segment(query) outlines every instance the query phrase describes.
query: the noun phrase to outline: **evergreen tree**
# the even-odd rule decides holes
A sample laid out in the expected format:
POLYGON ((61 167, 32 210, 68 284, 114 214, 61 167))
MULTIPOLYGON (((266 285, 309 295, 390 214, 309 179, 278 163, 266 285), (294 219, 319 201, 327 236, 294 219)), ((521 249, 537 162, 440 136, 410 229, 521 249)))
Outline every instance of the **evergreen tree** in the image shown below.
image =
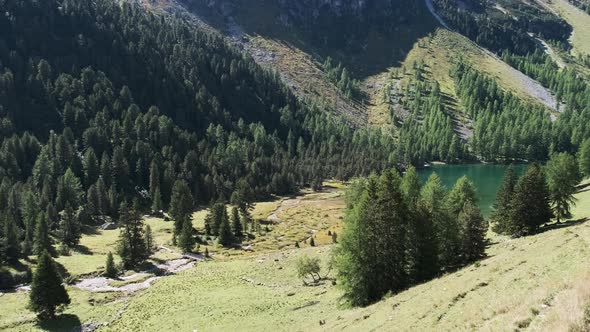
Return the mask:
POLYGON ((335 259, 339 284, 344 292, 344 297, 349 300, 352 305, 366 305, 380 298, 383 294, 378 293, 376 287, 378 274, 382 273, 376 266, 376 252, 374 244, 374 234, 372 230, 372 219, 375 215, 376 187, 376 179, 373 175, 368 181, 366 188, 359 201, 347 209, 344 221, 346 226, 340 240, 340 245, 337 249, 335 259))
POLYGON ((406 271, 410 282, 417 283, 429 280, 437 275, 440 269, 439 264, 439 258, 437 234, 435 232, 435 226, 433 222, 432 216, 420 202, 412 212, 411 210, 407 233, 406 250, 406 271))
POLYGON ((449 193, 446 200, 447 208, 453 217, 457 218, 460 213, 467 202, 470 202, 477 205, 477 198, 475 188, 472 182, 465 176, 464 176, 458 180, 453 188, 449 193))
POLYGON ((181 233, 183 225, 186 221, 191 219, 191 214, 193 211, 193 201, 190 189, 184 180, 177 180, 174 184, 172 191, 172 196, 170 206, 170 213, 172 217, 175 221, 174 226, 174 239, 181 233))
POLYGON ((553 215, 550 206, 550 196, 542 169, 538 164, 533 164, 527 168, 526 172, 519 180, 516 186, 515 191, 511 205, 510 229, 509 234, 516 237, 531 234, 536 232, 540 226, 549 222, 553 215))
POLYGON ((114 278, 118 275, 117 269, 116 269, 112 252, 109 252, 107 256, 105 267, 105 276, 109 278, 114 278))
POLYGON ((577 191, 577 186, 581 179, 578 164, 574 157, 566 153, 558 153, 552 155, 546 166, 547 183, 550 194, 550 198, 553 211, 558 223, 564 219, 571 218, 571 206, 576 200, 574 195, 577 191))
MULTIPOLYGON (((222 216, 221 221, 219 226, 219 230, 218 243, 225 247, 228 247, 233 244, 234 239, 233 236, 230 225, 228 216, 226 211, 222 216)), ((224 206, 224 210, 225 212, 225 208, 224 206)))
POLYGON ((71 169, 67 169, 64 175, 58 179, 57 193, 56 204, 58 210, 63 210, 68 203, 72 208, 77 209, 80 204, 82 196, 82 187, 80 181, 71 169))
POLYGON ((1 243, 0 249, 3 251, 0 254, 6 261, 13 262, 17 260, 20 256, 20 247, 15 223, 11 219, 10 217, 6 216, 3 219, 3 235, 0 239, 1 243))
POLYGON ((47 223, 47 219, 44 213, 39 215, 35 231, 34 242, 34 254, 39 256, 45 251, 51 251, 52 247, 51 246, 51 241, 49 236, 49 232, 47 223))
POLYGON ((58 272, 55 263, 47 251, 43 251, 39 256, 37 267, 33 276, 30 295, 29 309, 35 312, 40 320, 53 319, 58 308, 62 306, 70 304, 70 299, 65 288, 62 284, 61 277, 58 272))
POLYGON ((142 264, 147 257, 146 245, 144 235, 144 228, 142 220, 138 213, 134 210, 127 207, 125 203, 122 203, 119 213, 119 224, 121 228, 118 245, 118 253, 122 261, 125 268, 133 268, 142 264))
POLYGON ((498 191, 494 205, 494 211, 490 218, 493 225, 493 231, 499 234, 506 234, 510 232, 511 205, 513 198, 515 189, 518 179, 517 175, 512 168, 509 168, 498 191))
POLYGON ((62 243, 70 247, 72 247, 78 244, 81 236, 80 224, 78 219, 76 216, 74 211, 68 203, 63 212, 62 219, 60 223, 59 232, 60 239, 62 243))
POLYGON ((183 252, 189 253, 192 252, 195 246, 195 241, 193 235, 193 230, 192 223, 188 220, 184 220, 181 232, 179 236, 178 243, 179 247, 183 250, 183 252))
POLYGON ((310 239, 310 245, 311 247, 315 247, 315 241, 313 235, 310 239))
POLYGON ((88 186, 92 185, 97 181, 100 174, 100 169, 98 160, 96 155, 93 149, 89 148, 84 155, 84 160, 83 164, 84 172, 84 183, 88 186))
POLYGON ((401 187, 403 192, 406 199, 406 204, 413 209, 416 205, 420 197, 421 184, 415 167, 411 166, 405 173, 402 179, 401 187))
POLYGON ((381 296, 390 291, 396 292, 404 288, 408 283, 406 270, 407 234, 408 224, 410 217, 408 208, 402 190, 402 180, 395 169, 383 173, 379 179, 377 187, 377 193, 375 221, 374 229, 372 229, 375 244, 378 255, 376 263, 378 270, 383 271, 379 277, 377 285, 377 292, 381 296))
POLYGON ((240 218, 238 207, 233 206, 232 211, 231 220, 232 226, 232 230, 235 237, 236 238, 240 238, 243 236, 242 231, 242 224, 240 218))
POLYGON ((462 250, 463 259, 465 263, 470 263, 484 256, 485 254, 485 249, 486 241, 485 239, 488 226, 479 209, 472 201, 467 201, 459 216, 459 223, 461 228, 462 250))
POLYGON ((154 240, 152 232, 150 225, 146 225, 145 228, 145 239, 147 255, 152 255, 156 248, 156 243, 155 245, 154 240))
POLYGON ((151 210, 154 212, 158 212, 162 210, 163 209, 163 205, 161 197, 161 195, 159 187, 156 187, 151 194, 152 200, 151 210))

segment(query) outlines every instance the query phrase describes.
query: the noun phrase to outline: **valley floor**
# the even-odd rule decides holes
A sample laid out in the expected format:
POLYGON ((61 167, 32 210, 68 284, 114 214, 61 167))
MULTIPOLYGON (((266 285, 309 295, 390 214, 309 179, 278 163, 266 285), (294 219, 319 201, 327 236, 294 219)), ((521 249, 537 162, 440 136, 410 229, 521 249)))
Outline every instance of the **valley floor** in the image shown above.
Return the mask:
MULTIPOLYGON (((493 236, 486 259, 463 269, 407 290, 366 308, 349 309, 341 301, 341 292, 329 278, 335 274, 327 268, 332 250, 327 231, 340 231, 342 211, 342 189, 334 188, 319 194, 309 193, 303 196, 259 204, 254 213, 256 217, 266 216, 275 219, 273 229, 268 235, 262 236, 253 253, 239 250, 219 251, 212 260, 197 263, 196 267, 154 281, 152 287, 134 294, 121 292, 96 293, 68 287, 73 303, 58 320, 43 326, 36 325, 32 314, 25 308, 28 292, 7 293, 0 296, 0 328, 23 331, 39 329, 64 330, 83 324, 88 327, 100 327, 99 331, 150 331, 173 330, 227 331, 232 330, 281 331, 340 330, 366 331, 375 330, 477 330, 490 331, 523 330, 538 331, 542 330, 565 331, 582 318, 583 309, 590 300, 590 287, 587 282, 590 272, 590 223, 585 222, 590 216, 590 191, 587 187, 579 193, 574 221, 550 229, 538 235, 515 240, 493 236), (314 287, 305 286, 296 276, 295 261, 305 255, 320 257, 322 264, 322 275, 328 275, 328 279, 314 287), (301 240, 301 248, 277 245, 284 238, 301 240), (314 234, 320 245, 312 248, 305 242, 306 234, 314 234), (298 224, 300 230, 289 228, 298 224)), ((197 228, 201 215, 195 214, 197 228)), ((165 241, 161 232, 156 241, 165 241)))

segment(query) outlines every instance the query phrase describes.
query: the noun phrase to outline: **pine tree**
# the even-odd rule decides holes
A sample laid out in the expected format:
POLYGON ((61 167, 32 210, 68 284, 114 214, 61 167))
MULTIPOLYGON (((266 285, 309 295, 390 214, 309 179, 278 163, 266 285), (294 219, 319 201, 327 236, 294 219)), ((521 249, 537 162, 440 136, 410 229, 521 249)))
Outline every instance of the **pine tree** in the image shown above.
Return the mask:
POLYGON ((452 216, 457 217, 461 212, 466 203, 470 202, 477 205, 477 198, 475 188, 472 182, 465 176, 464 176, 458 180, 452 190, 448 194, 446 203, 448 209, 452 216))
POLYGON ((67 246, 72 247, 78 244, 81 236, 80 224, 78 219, 74 211, 68 203, 63 212, 62 219, 60 223, 59 232, 61 242, 67 246))
POLYGON ((246 204, 242 204, 241 206, 240 204, 240 215, 242 226, 242 231, 243 233, 247 233, 252 224, 252 217, 249 209, 247 205, 246 204))
POLYGON ((376 189, 376 176, 371 176, 361 197, 355 204, 347 209, 344 221, 346 226, 340 240, 340 245, 336 252, 335 261, 337 268, 337 277, 344 292, 344 297, 349 300, 352 305, 365 305, 380 298, 383 294, 377 293, 376 285, 379 272, 375 263, 377 258, 371 224, 375 213, 376 189))
POLYGON ((111 171, 113 182, 116 183, 117 187, 121 189, 125 190, 129 181, 129 166, 122 148, 118 146, 113 149, 113 155, 111 161, 111 171))
POLYGON ((113 256, 111 252, 109 252, 107 256, 105 267, 105 271, 104 275, 109 278, 114 278, 116 277, 118 273, 116 268, 115 265, 113 256))
POLYGON ((512 207, 511 206, 518 178, 516 174, 512 168, 509 168, 498 191, 494 205, 494 211, 490 218, 493 225, 493 231, 499 234, 507 234, 510 232, 511 212, 512 207))
POLYGON ((575 204, 576 199, 574 195, 577 191, 577 186, 581 179, 578 164, 574 157, 566 153, 558 153, 552 155, 546 166, 547 182, 550 194, 550 198, 553 211, 558 223, 565 219, 572 217, 571 210, 571 205, 575 204))
POLYGON ((160 211, 163 209, 163 205, 161 197, 161 195, 159 187, 156 187, 151 194, 152 200, 151 210, 155 213, 160 211))
POLYGON ((540 226, 549 222, 553 215, 550 206, 549 193, 541 167, 537 164, 530 165, 526 172, 520 179, 515 189, 515 193, 513 197, 510 221, 511 228, 509 234, 516 237, 532 234, 536 232, 540 226))
POLYGON ((184 220, 181 232, 179 236, 178 243, 179 247, 186 253, 189 253, 193 251, 195 245, 195 241, 193 235, 193 229, 192 224, 190 220, 184 220))
POLYGON ((185 221, 190 220, 190 216, 193 210, 193 201, 191 193, 189 188, 185 181, 181 180, 177 180, 174 184, 172 191, 172 196, 170 206, 170 213, 172 217, 175 221, 174 226, 174 239, 181 233, 185 221))
POLYGON ((29 309, 35 312, 40 320, 53 319, 58 308, 62 306, 70 304, 70 299, 65 288, 62 284, 61 278, 57 270, 55 263, 47 251, 43 251, 39 256, 36 270, 33 276, 33 280, 31 286, 29 309))
POLYGON ((240 238, 243 236, 242 229, 242 224, 240 218, 238 207, 233 206, 232 211, 231 221, 232 225, 232 230, 235 237, 236 238, 240 238))
POLYGON ((58 179, 57 193, 56 204, 58 210, 63 210, 67 203, 76 210, 79 206, 81 201, 82 195, 82 187, 80 181, 71 169, 67 169, 64 175, 58 179))
POLYGON ((479 209, 473 202, 467 201, 462 211, 459 215, 459 222, 461 229, 462 249, 462 253, 465 264, 466 263, 472 262, 484 256, 485 254, 485 249, 486 241, 485 239, 488 226, 479 209))
POLYGON ((84 155, 84 160, 83 164, 84 172, 84 182, 87 187, 93 184, 97 181, 100 174, 100 169, 97 157, 93 149, 89 148, 84 155))
POLYGON ((219 227, 219 232, 218 243, 225 247, 228 247, 233 244, 234 239, 233 236, 228 218, 227 213, 223 213, 222 216, 221 221, 219 227))
POLYGON ((378 294, 382 296, 389 291, 397 292, 405 287, 408 283, 406 269, 407 235, 408 223, 410 216, 406 200, 402 191, 402 180, 395 169, 383 173, 379 179, 377 187, 376 213, 374 217, 375 223, 371 231, 378 255, 376 263, 378 271, 383 271, 376 285, 378 294))
POLYGON ((414 208, 419 200, 420 196, 421 184, 416 170, 413 166, 408 168, 404 175, 402 179, 401 188, 404 194, 408 207, 414 208))
POLYGON ((156 247, 150 225, 146 225, 145 228, 145 235, 146 251, 148 256, 152 254, 155 251, 156 247))
POLYGON ((118 253, 122 261, 125 268, 133 268, 143 263, 143 262, 147 257, 146 245, 144 235, 144 228, 142 220, 138 213, 134 210, 128 208, 125 203, 122 203, 119 213, 119 224, 121 228, 118 246, 118 253))
POLYGON ((49 236, 49 232, 47 223, 47 219, 44 213, 41 213, 38 218, 36 227, 35 231, 34 242, 34 254, 38 256, 42 254, 45 251, 51 251, 52 247, 51 246, 51 241, 49 236))
POLYGON ((0 240, 2 243, 0 248, 3 252, 0 254, 6 261, 13 262, 17 260, 20 256, 20 246, 18 240, 16 225, 8 215, 3 218, 3 236, 0 240))

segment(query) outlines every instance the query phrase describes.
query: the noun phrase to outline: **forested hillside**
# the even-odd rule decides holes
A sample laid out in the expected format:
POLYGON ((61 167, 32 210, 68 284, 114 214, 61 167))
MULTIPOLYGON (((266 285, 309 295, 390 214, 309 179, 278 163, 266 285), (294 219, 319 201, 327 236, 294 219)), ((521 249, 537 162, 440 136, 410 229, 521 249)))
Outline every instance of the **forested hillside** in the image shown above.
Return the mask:
POLYGON ((313 106, 300 103, 280 81, 275 73, 263 69, 231 47, 220 37, 197 29, 179 19, 154 15, 129 2, 73 0, 34 1, 30 0, 1 0, 0 5, 4 13, 0 18, 0 109, 2 145, 0 149, 0 200, 4 226, 0 233, 4 238, 17 233, 18 244, 23 241, 22 253, 29 254, 37 220, 45 220, 51 229, 57 228, 60 214, 69 207, 77 212, 78 223, 90 223, 102 216, 117 216, 120 205, 135 202, 136 210, 167 209, 174 182, 179 179, 189 187, 194 206, 231 198, 247 202, 274 193, 283 194, 295 191, 300 186, 317 185, 325 177, 345 178, 369 173, 394 164, 392 139, 378 130, 353 130, 337 118, 332 118, 313 106))
POLYGON ((507 0, 494 1, 480 0, 469 0, 465 1, 451 0, 435 0, 434 3, 437 11, 452 27, 479 44, 495 52, 500 52, 507 49, 515 53, 523 55, 534 51, 537 46, 529 34, 533 34, 543 39, 552 41, 559 44, 565 48, 569 47, 567 41, 573 29, 566 21, 534 2, 507 0))

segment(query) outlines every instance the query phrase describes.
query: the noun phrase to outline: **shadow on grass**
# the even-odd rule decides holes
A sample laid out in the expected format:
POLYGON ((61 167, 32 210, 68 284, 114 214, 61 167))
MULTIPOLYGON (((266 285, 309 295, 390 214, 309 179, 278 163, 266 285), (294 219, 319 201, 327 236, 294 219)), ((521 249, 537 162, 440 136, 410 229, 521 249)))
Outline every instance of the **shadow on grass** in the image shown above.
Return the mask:
POLYGON ((37 327, 45 331, 76 331, 81 330, 81 324, 80 320, 77 315, 69 314, 63 314, 58 316, 54 319, 40 322, 37 323, 37 327))
POLYGON ((559 223, 554 223, 545 225, 539 229, 538 233, 542 233, 548 231, 558 229, 570 227, 582 224, 590 220, 589 218, 580 218, 582 219, 572 220, 568 221, 559 223))
POLYGON ((93 255, 93 254, 89 248, 83 245, 77 245, 71 249, 75 250, 74 251, 80 254, 85 255, 93 255))

